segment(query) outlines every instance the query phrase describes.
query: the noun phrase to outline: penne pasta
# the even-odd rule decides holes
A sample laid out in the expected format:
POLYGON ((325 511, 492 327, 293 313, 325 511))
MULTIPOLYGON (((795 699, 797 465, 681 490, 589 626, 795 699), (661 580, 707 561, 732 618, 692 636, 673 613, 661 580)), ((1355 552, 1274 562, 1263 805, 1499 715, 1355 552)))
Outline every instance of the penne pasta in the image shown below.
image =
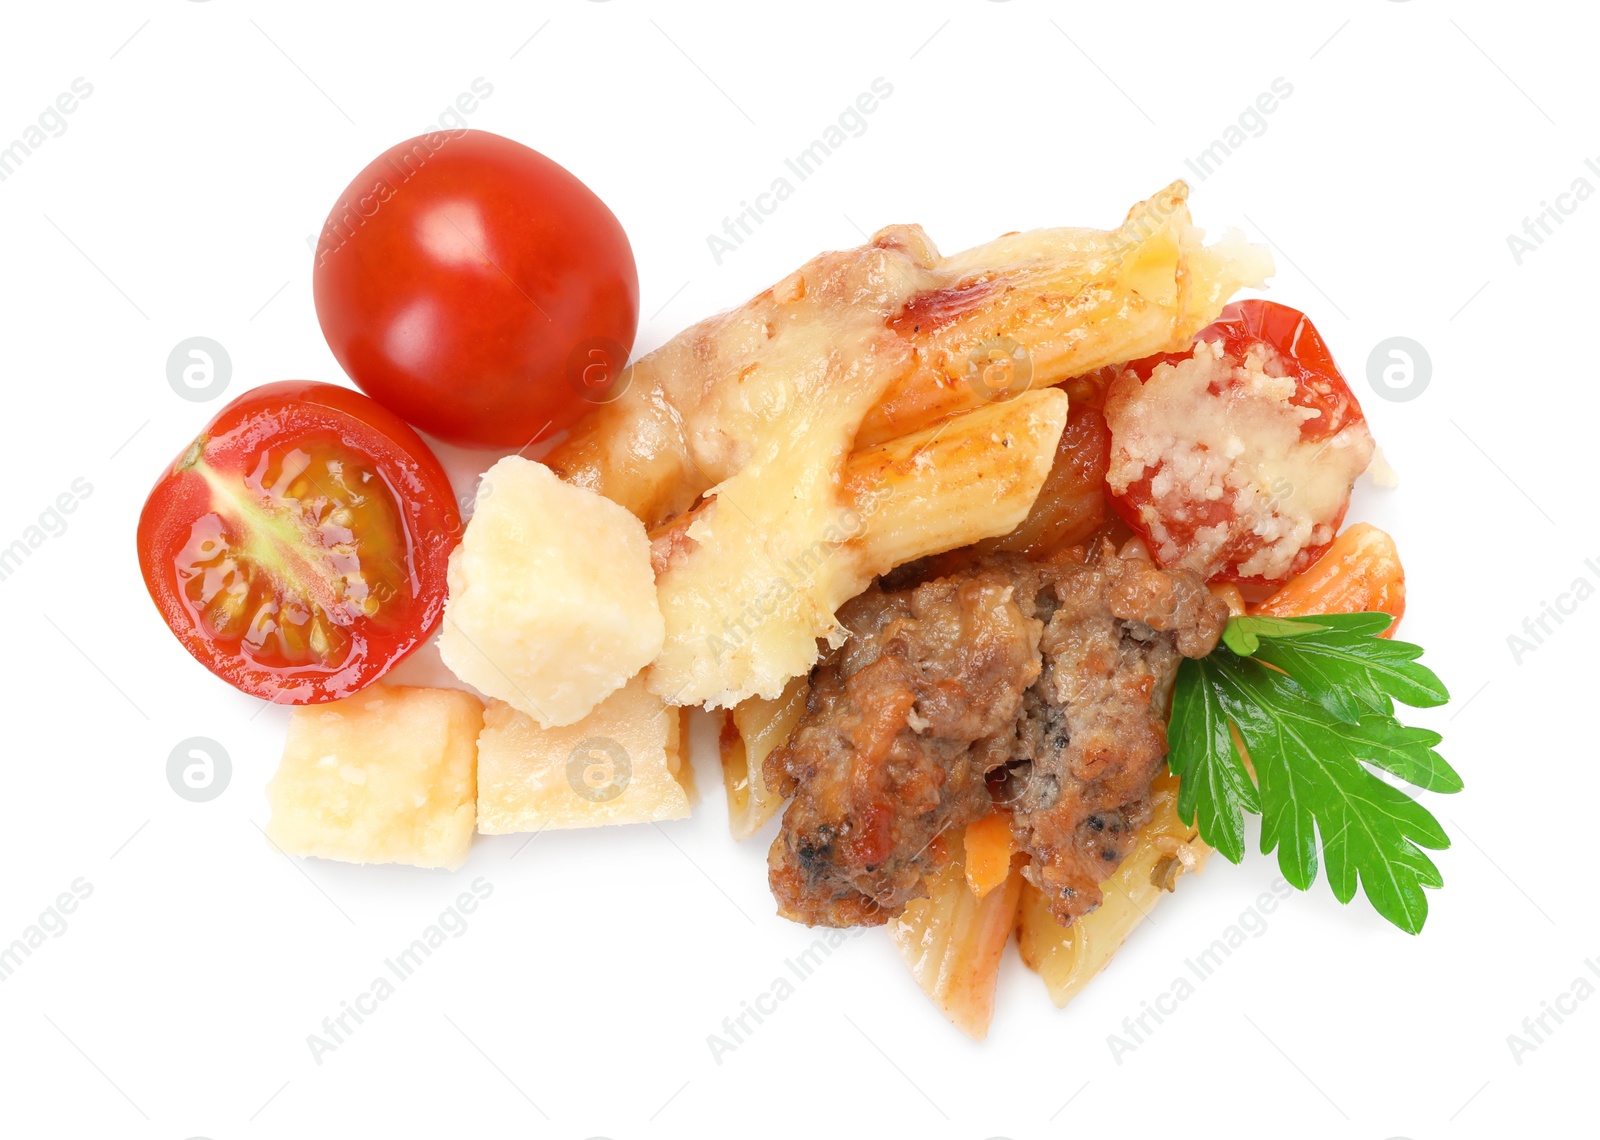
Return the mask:
POLYGON ((1012 864, 1002 886, 987 893, 980 902, 968 885, 960 844, 951 844, 959 851, 941 871, 927 879, 928 897, 912 900, 900 915, 889 922, 889 933, 921 989, 929 996, 950 1021, 975 1041, 986 1037, 993 1012, 994 996, 1000 963, 1014 923, 1023 884, 1018 860, 1012 864))
POLYGON ((1067 393, 1054 388, 1029 393, 966 413, 937 426, 853 454, 846 468, 842 489, 851 503, 875 505, 864 518, 861 537, 854 543, 868 579, 913 560, 1012 532, 1027 516, 1049 474, 1068 413, 1067 393))
POLYGON ((1140 830, 1136 848, 1102 886, 1105 898, 1100 908, 1082 917, 1068 927, 1058 925, 1051 913, 1048 900, 1030 884, 1024 884, 1018 914, 1019 945, 1024 962, 1041 976, 1054 1003, 1063 1008, 1107 963, 1165 892, 1173 890, 1180 875, 1202 869, 1210 853, 1195 829, 1184 825, 1176 814, 1177 778, 1165 773, 1154 782, 1152 819, 1140 830))
POLYGON ((1184 346, 1241 287, 1259 285, 1273 272, 1269 253, 1232 235, 1209 247, 1189 218, 1187 185, 1176 182, 1131 209, 1123 225, 1111 230, 1062 228, 1013 233, 951 257, 942 257, 919 226, 889 226, 858 249, 824 253, 745 305, 692 326, 629 367, 617 383, 618 398, 588 414, 546 460, 560 476, 623 504, 653 529, 746 466, 773 431, 782 439, 819 385, 855 410, 846 438, 857 447, 886 442, 1005 393, 1047 387, 1105 366, 1184 346))
POLYGON ((1182 345, 1212 319, 1238 287, 1260 283, 1274 271, 1266 249, 1249 245, 1235 232, 1210 248, 1188 217, 1186 184, 1178 181, 1130 210, 1124 224, 1115 230, 1057 229, 1011 234, 943 260, 938 269, 946 283, 913 296, 891 324, 918 344, 917 367, 896 379, 863 424, 858 443, 887 439, 978 403, 985 385, 971 382, 990 346, 1020 347, 1026 374, 1014 382, 1036 388, 1182 345))
MULTIPOLYGON (((939 426, 852 455, 838 486, 827 491, 835 505, 817 515, 798 485, 760 489, 740 474, 706 504, 654 532, 652 557, 667 632, 664 647, 649 673, 651 690, 674 704, 734 705, 754 695, 776 700, 790 679, 807 673, 819 656, 818 638, 837 646, 844 636, 833 612, 875 577, 904 562, 1010 532, 1026 516, 1047 476, 1067 415, 1068 396, 1058 389, 1047 389, 970 411, 939 426), (702 557, 713 546, 720 556, 702 557)), ((791 459, 774 460, 788 470, 791 459)))
POLYGON ((763 773, 765 757, 790 735, 804 710, 809 687, 807 678, 802 676, 791 680, 780 697, 774 700, 753 697, 724 712, 719 746, 729 813, 730 830, 736 840, 746 839, 760 830, 782 805, 784 798, 767 788, 763 773))
MULTIPOLYGON (((1064 513, 1075 541, 1094 530, 1077 533, 1091 512, 1082 501, 1050 504, 1050 518, 1034 519, 1033 514, 1062 464, 1068 398, 1062 389, 1048 389, 957 416, 933 428, 851 454, 841 479, 842 515, 856 520, 857 537, 847 543, 868 566, 881 565, 884 570, 928 554, 979 543, 981 549, 1032 551, 1060 545, 1041 536, 1062 534, 1064 513), (1025 528, 1030 537, 1013 543, 1025 528)), ((703 506, 670 519, 650 533, 653 564, 659 575, 693 544, 687 532, 704 510, 703 506)), ((1069 456, 1067 466, 1078 467, 1080 456, 1069 456)), ((1104 514, 1093 514, 1096 526, 1104 514)))

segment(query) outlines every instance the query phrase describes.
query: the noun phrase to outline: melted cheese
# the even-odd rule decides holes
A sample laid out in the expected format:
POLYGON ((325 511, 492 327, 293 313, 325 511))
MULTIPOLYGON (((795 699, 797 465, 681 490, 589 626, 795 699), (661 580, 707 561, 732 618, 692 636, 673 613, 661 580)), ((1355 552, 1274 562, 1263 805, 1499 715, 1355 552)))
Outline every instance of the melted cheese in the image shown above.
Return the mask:
POLYGON ((1276 580, 1288 577, 1301 550, 1330 542, 1355 478, 1369 465, 1375 445, 1364 423, 1354 422, 1320 443, 1302 442, 1301 426, 1322 413, 1290 403, 1297 384, 1263 348, 1253 348, 1241 365, 1228 361, 1219 343, 1201 343, 1190 359, 1157 366, 1146 383, 1126 372, 1114 383, 1106 403, 1114 443, 1107 483, 1119 495, 1149 475, 1151 501, 1139 504, 1140 519, 1158 561, 1165 566, 1182 566, 1210 578, 1225 567, 1243 539, 1253 548, 1235 569, 1241 577, 1276 580), (1197 526, 1215 510, 1202 504, 1221 504, 1230 521, 1197 526))
POLYGON ((859 559, 844 546, 859 531, 860 519, 840 505, 839 479, 858 426, 889 383, 913 364, 910 349, 884 327, 884 319, 918 286, 897 251, 881 250, 829 274, 794 276, 750 308, 737 382, 712 389, 688 426, 690 451, 702 469, 730 473, 706 492, 711 506, 698 512, 686 533, 691 545, 662 571, 656 584, 668 636, 649 678, 651 690, 675 704, 731 705, 753 694, 776 699, 790 678, 807 672, 816 659, 818 638, 835 646, 845 637, 833 611, 870 580, 859 559))
MULTIPOLYGON (((841 491, 845 464, 855 450, 896 440, 983 405, 991 393, 973 379, 978 363, 998 351, 1025 366, 1033 389, 1152 352, 1177 350, 1214 317, 1231 293, 1271 272, 1265 252, 1237 243, 1205 248, 1186 211, 1187 188, 1179 182, 1137 207, 1116 231, 1060 229, 1009 235, 955 257, 942 257, 918 226, 889 226, 859 249, 825 253, 742 307, 690 328, 634 364, 617 398, 586 418, 547 460, 557 473, 630 509, 652 530, 690 510, 694 512, 658 569, 657 585, 667 638, 648 678, 651 691, 675 704, 732 705, 754 694, 773 699, 818 659, 818 641, 835 645, 843 635, 833 611, 878 573, 850 545, 862 522, 841 491)), ((985 522, 1000 513, 983 506, 985 522)))

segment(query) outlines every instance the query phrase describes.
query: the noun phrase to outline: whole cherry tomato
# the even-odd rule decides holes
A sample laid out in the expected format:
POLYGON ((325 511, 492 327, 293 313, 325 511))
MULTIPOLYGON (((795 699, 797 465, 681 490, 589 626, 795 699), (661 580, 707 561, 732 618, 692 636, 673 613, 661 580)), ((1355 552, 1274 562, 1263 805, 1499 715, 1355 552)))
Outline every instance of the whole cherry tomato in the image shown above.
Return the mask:
POLYGON ((471 446, 518 447, 571 425, 588 407, 607 398, 626 365, 638 320, 638 281, 632 250, 621 225, 601 200, 566 169, 530 148, 491 133, 463 129, 434 132, 402 143, 385 152, 358 174, 331 210, 318 244, 312 285, 321 328, 336 358, 359 388, 417 427, 452 442, 471 446))
POLYGON ((245 692, 283 704, 311 704, 347 696, 375 681, 425 640, 442 619, 448 556, 463 527, 448 478, 423 440, 399 418, 360 393, 330 384, 290 381, 254 388, 225 407, 163 474, 146 501, 138 525, 138 554, 145 583, 161 615, 186 649, 211 671, 245 692))

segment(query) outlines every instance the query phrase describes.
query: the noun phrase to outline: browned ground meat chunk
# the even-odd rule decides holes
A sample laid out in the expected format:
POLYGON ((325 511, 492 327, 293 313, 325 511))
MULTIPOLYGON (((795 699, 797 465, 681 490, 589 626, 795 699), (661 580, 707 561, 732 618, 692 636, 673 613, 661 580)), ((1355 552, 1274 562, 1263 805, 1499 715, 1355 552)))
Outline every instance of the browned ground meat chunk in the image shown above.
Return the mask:
POLYGON ((992 806, 984 775, 1008 760, 1005 744, 1021 711, 1023 693, 1039 678, 1041 622, 1032 616, 1031 592, 1018 589, 1017 576, 1002 566, 957 574, 894 593, 871 589, 842 608, 838 616, 853 636, 814 671, 806 712, 789 740, 767 758, 764 771, 768 785, 794 795, 769 858, 770 881, 782 915, 811 925, 881 924, 922 891, 921 880, 948 858, 938 837, 987 813, 992 806))
POLYGON ((1227 607, 1192 573, 1163 571, 1147 561, 1119 558, 1105 543, 1090 561, 1053 573, 1038 605, 1047 625, 1040 644, 1045 668, 1026 699, 1004 777, 993 781, 996 799, 1010 811, 1019 848, 1031 857, 1024 873, 1050 900, 1053 914, 1064 925, 1099 906, 1100 885, 1132 849, 1136 831, 1149 820, 1149 789, 1165 762, 1167 710, 1181 657, 1202 657, 1214 648, 1227 617, 1227 607))
POLYGON ((813 925, 881 924, 923 892, 922 879, 948 859, 942 837, 987 814, 997 801, 1010 812, 1020 848, 1033 858, 1028 873, 1064 924, 1099 905, 1099 886, 1128 852, 1134 832, 1146 819, 1149 788, 1166 754, 1165 713, 1180 656, 1201 656, 1215 645, 1228 611, 1192 574, 1163 572, 1146 561, 1120 558, 1108 543, 1086 558, 1078 549, 1041 564, 995 554, 950 575, 889 591, 874 586, 838 613, 852 637, 814 670, 806 712, 789 740, 766 759, 767 784, 793 797, 769 857, 769 878, 782 915, 813 925))

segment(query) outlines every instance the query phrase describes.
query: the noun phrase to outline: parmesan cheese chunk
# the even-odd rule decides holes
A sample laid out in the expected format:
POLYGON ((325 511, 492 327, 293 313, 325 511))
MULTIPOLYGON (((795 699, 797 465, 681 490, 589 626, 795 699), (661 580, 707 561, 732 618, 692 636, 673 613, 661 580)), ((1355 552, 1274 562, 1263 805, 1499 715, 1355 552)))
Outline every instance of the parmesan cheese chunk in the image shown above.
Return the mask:
POLYGON ((684 714, 648 692, 642 678, 636 678, 574 725, 546 730, 504 702, 491 701, 479 740, 478 828, 485 835, 678 819, 689 816, 690 771, 681 747, 680 728, 684 714))
POLYGON ((512 455, 499 461, 484 475, 475 512, 449 562, 447 603, 439 650, 446 665, 463 681, 519 710, 546 728, 574 724, 634 676, 661 651, 664 629, 644 526, 631 513, 592 491, 565 483, 541 464, 512 455))
POLYGON ((482 706, 475 696, 459 690, 375 685, 347 699, 293 709, 282 761, 267 790, 272 815, 264 832, 284 853, 359 863, 400 863, 423 867, 458 867, 466 860, 474 828, 476 739, 482 724, 482 706))

